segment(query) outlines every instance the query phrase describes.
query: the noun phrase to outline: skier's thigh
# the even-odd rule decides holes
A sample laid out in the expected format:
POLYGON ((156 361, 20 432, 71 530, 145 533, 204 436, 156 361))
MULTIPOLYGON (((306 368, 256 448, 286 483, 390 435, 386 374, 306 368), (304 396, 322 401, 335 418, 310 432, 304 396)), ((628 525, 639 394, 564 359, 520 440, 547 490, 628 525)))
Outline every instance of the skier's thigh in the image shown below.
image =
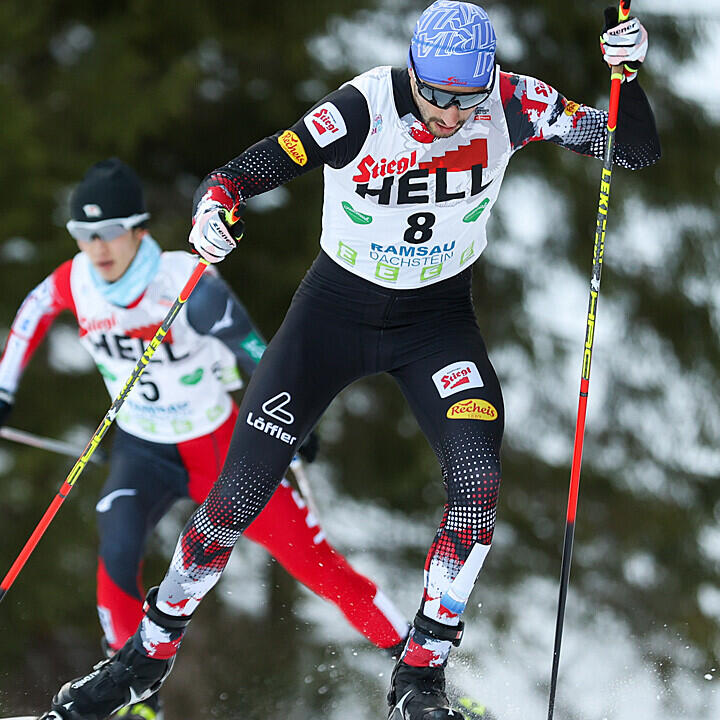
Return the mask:
POLYGON ((490 437, 495 451, 499 451, 504 425, 504 407, 500 385, 477 326, 470 323, 459 327, 446 329, 441 350, 412 362, 393 372, 422 429, 437 454, 441 449, 441 444, 455 438, 454 442, 462 442, 476 436, 490 437))
POLYGON ((339 343, 332 343, 332 329, 315 317, 307 307, 294 306, 288 313, 281 327, 268 345, 258 366, 253 374, 242 401, 227 460, 247 454, 266 465, 279 481, 295 452, 336 394, 358 374, 352 359, 339 343))

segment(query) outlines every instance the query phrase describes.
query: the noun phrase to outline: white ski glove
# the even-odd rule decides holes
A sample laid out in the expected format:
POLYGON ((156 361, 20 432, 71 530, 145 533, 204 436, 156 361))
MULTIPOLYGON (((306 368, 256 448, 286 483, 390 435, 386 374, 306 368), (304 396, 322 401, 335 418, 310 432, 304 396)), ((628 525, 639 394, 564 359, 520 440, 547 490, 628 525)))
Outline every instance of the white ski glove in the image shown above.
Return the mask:
POLYGON ((600 42, 604 60, 610 67, 617 66, 623 66, 625 82, 630 81, 634 79, 640 66, 645 59, 649 42, 647 31, 637 18, 633 17, 619 24, 617 22, 617 7, 605 9, 605 26, 600 38, 600 42))
POLYGON ((237 242, 242 236, 244 224, 239 217, 231 223, 231 213, 217 203, 208 204, 205 208, 200 207, 188 240, 200 256, 210 263, 218 263, 237 246, 237 242))

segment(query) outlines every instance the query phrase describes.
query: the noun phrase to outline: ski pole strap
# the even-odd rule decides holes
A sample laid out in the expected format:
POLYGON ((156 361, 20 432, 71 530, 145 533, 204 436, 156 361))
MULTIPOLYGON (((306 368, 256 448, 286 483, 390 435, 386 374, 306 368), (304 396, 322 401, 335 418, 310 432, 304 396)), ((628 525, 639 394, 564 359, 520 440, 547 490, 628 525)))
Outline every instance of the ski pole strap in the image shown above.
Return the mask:
POLYGON ((464 622, 460 620, 457 626, 450 626, 426 617, 419 610, 413 621, 413 627, 429 637, 438 640, 450 641, 456 647, 460 645, 464 631, 464 622))
POLYGON ((190 622, 192 615, 182 617, 169 615, 159 610, 156 605, 159 586, 149 589, 143 606, 143 610, 147 618, 157 625, 168 630, 184 630, 190 622))

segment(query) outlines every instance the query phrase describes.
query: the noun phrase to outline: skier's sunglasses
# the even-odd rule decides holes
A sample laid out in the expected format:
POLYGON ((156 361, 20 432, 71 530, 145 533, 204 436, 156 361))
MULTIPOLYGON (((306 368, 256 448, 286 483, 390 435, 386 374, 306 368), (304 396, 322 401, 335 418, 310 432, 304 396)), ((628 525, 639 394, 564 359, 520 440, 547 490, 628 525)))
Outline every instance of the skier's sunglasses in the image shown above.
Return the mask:
POLYGON ((126 218, 112 218, 107 220, 95 222, 86 222, 71 220, 67 222, 66 227, 71 236, 77 241, 82 242, 90 242, 95 238, 108 242, 114 240, 140 224, 150 217, 149 213, 142 213, 133 215, 126 218))
POLYGON ((435 106, 441 109, 446 109, 453 105, 457 105, 458 109, 463 110, 468 110, 480 104, 489 98, 494 88, 495 78, 495 68, 493 68, 490 85, 485 89, 479 92, 472 92, 468 93, 458 92, 449 92, 429 85, 420 80, 411 51, 410 59, 418 92, 423 99, 435 106))

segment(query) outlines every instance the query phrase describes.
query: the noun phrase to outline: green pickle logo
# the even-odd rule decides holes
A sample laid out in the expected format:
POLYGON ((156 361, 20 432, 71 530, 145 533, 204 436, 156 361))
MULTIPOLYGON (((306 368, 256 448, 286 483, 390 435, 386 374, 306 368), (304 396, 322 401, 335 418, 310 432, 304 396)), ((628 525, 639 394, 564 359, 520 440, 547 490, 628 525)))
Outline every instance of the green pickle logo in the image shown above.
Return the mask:
POLYGON ((475 222, 482 214, 485 208, 489 202, 489 198, 485 198, 479 205, 474 208, 463 217, 463 222, 468 223, 475 222))
POLYGON ((180 378, 180 382, 185 385, 194 385, 200 382, 204 374, 203 368, 197 368, 195 371, 189 374, 185 375, 180 378))
POLYGON ((371 224, 373 217, 355 210, 350 203, 346 201, 342 201, 342 206, 345 212, 352 221, 357 224, 366 225, 371 224))

